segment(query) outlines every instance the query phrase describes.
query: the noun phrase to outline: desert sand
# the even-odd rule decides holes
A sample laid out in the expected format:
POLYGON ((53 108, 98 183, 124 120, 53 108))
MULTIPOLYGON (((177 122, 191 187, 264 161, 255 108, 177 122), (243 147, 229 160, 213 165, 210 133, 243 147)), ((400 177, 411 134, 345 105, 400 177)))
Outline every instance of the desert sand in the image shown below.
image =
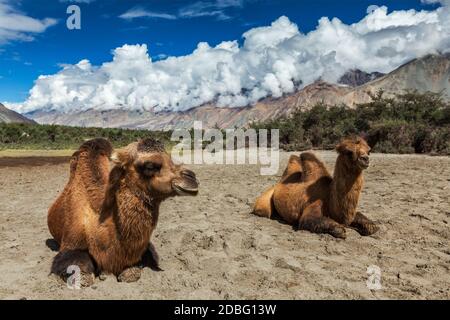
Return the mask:
MULTIPOLYGON (((364 237, 349 229, 346 240, 295 230, 289 225, 251 215, 250 211, 255 198, 266 188, 278 180, 291 153, 282 152, 278 176, 261 176, 257 165, 202 165, 190 166, 197 174, 201 184, 198 197, 180 197, 169 200, 162 205, 159 224, 152 240, 159 254, 162 271, 144 270, 141 279, 135 283, 119 283, 112 275, 103 280, 97 279, 92 287, 73 291, 56 277, 49 274, 51 262, 56 253, 46 223, 47 209, 66 183, 68 176, 68 161, 23 159, 18 161, 0 160, 0 299, 295 299, 450 299, 450 158, 413 155, 390 155, 372 154, 370 167, 365 174, 366 181, 360 203, 360 210, 380 225, 381 230, 373 236, 364 237), (367 267, 375 265, 381 270, 381 290, 370 290, 367 286, 367 267)), ((332 152, 316 152, 332 171, 336 155, 332 152)))

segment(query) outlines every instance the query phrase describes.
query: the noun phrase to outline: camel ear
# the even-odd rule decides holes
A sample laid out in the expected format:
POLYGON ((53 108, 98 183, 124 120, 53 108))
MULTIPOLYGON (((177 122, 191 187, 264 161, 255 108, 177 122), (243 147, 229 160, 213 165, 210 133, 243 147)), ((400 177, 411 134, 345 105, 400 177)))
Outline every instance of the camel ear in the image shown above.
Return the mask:
POLYGON ((340 144, 336 145, 335 149, 339 154, 348 155, 353 153, 353 150, 349 149, 347 144, 343 143, 338 143, 340 144))
POLYGON ((117 165, 124 167, 133 162, 137 157, 137 143, 132 143, 127 146, 123 148, 115 150, 112 153, 110 160, 117 165))
POLYGON ((369 134, 366 132, 363 131, 359 133, 359 137, 363 139, 363 140, 367 142, 369 138, 369 134))
POLYGON ((124 149, 120 149, 114 151, 111 156, 110 159, 116 165, 124 167, 125 166, 133 161, 133 158, 128 150, 124 149))

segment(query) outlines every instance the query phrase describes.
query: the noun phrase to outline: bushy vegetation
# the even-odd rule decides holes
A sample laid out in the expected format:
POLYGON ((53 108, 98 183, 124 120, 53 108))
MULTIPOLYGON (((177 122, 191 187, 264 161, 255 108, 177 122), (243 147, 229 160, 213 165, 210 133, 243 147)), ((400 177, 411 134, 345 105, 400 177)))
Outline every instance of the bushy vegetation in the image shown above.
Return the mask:
POLYGON ((441 94, 429 93, 420 94, 415 91, 410 91, 391 98, 384 97, 381 91, 372 96, 372 102, 360 104, 353 108, 343 105, 328 106, 320 103, 310 109, 300 108, 289 116, 266 122, 253 124, 252 128, 280 129, 280 141, 281 147, 287 150, 303 150, 311 148, 331 149, 342 137, 353 134, 365 134, 374 152, 391 153, 424 153, 450 155, 450 104, 444 100, 441 94))
MULTIPOLYGON (((421 94, 411 91, 391 98, 385 97, 382 91, 373 96, 371 102, 357 105, 354 109, 344 105, 331 106, 322 104, 318 104, 309 109, 300 108, 289 116, 266 122, 251 124, 254 129, 280 129, 280 147, 286 150, 303 150, 312 148, 323 149, 332 149, 342 137, 354 134, 365 134, 374 152, 391 153, 421 153, 450 155, 450 105, 440 94, 430 93, 421 94)), ((120 147, 144 137, 154 137, 166 143, 169 148, 171 132, 121 129, 111 128, 93 128, 71 127, 55 125, 0 124, 0 149, 77 149, 81 143, 91 138, 102 137, 109 139, 115 147, 120 147)))
POLYGON ((140 138, 151 137, 158 139, 164 142, 168 145, 170 141, 170 132, 158 132, 142 130, 134 130, 111 128, 93 128, 71 127, 55 125, 12 124, 0 124, 0 149, 52 149, 56 150, 65 149, 76 149, 85 141, 92 138, 101 137, 107 138, 116 147, 124 146, 140 138))

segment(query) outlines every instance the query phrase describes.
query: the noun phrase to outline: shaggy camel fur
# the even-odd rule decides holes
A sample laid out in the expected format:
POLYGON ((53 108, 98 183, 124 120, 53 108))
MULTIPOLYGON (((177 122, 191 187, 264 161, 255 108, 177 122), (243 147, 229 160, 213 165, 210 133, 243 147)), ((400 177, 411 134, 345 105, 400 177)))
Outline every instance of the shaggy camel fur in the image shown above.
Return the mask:
POLYGON ((70 175, 68 183, 48 212, 48 226, 51 234, 60 246, 59 252, 53 261, 52 272, 67 278, 67 268, 71 265, 77 265, 81 271, 83 285, 90 285, 93 281, 95 272, 111 273, 117 276, 119 281, 135 281, 139 279, 142 260, 153 256, 150 238, 158 220, 160 203, 167 198, 177 195, 197 195, 198 184, 195 174, 191 171, 174 164, 161 143, 152 139, 142 140, 114 152, 110 143, 104 139, 95 139, 84 143, 73 155, 70 164, 70 175), (114 165, 110 169, 110 159, 114 165))
POLYGON ((371 235, 379 229, 373 222, 357 211, 358 202, 363 183, 363 170, 369 166, 369 158, 370 148, 364 139, 357 136, 344 139, 337 145, 336 150, 338 154, 332 178, 324 164, 313 153, 305 152, 299 156, 291 156, 287 167, 280 182, 263 193, 255 202, 253 213, 259 216, 270 218, 276 214, 291 225, 297 226, 301 229, 317 233, 328 233, 336 237, 346 239, 346 226, 356 229, 362 236, 371 235))

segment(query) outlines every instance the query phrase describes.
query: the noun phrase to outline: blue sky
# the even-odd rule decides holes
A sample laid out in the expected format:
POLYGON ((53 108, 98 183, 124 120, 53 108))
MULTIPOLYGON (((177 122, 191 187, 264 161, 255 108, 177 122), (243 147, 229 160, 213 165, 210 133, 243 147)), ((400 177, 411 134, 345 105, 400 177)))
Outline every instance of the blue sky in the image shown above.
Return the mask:
POLYGON ((190 54, 200 41, 206 41, 212 46, 227 40, 241 40, 242 35, 245 31, 255 27, 268 25, 279 17, 284 15, 297 25, 302 33, 306 33, 316 28, 318 20, 324 16, 337 17, 346 24, 357 22, 365 16, 369 5, 386 5, 390 11, 410 9, 423 10, 434 10, 439 5, 425 5, 418 0, 369 0, 348 0, 336 1, 318 0, 312 1, 290 0, 279 1, 271 0, 217 0, 203 1, 159 0, 137 1, 113 0, 90 0, 90 3, 76 3, 81 7, 82 19, 82 30, 67 30, 66 25, 66 9, 72 2, 57 0, 30 0, 14 1, 2 0, 24 15, 37 19, 54 18, 58 22, 42 32, 32 33, 32 39, 25 41, 18 39, 12 39, 0 44, 0 101, 21 102, 27 98, 28 92, 39 75, 57 73, 61 64, 73 64, 83 59, 89 59, 94 66, 112 60, 111 51, 125 44, 147 44, 150 55, 154 61, 166 55, 177 56, 190 54), (150 13, 158 16, 127 19, 120 16, 131 10, 150 13))

